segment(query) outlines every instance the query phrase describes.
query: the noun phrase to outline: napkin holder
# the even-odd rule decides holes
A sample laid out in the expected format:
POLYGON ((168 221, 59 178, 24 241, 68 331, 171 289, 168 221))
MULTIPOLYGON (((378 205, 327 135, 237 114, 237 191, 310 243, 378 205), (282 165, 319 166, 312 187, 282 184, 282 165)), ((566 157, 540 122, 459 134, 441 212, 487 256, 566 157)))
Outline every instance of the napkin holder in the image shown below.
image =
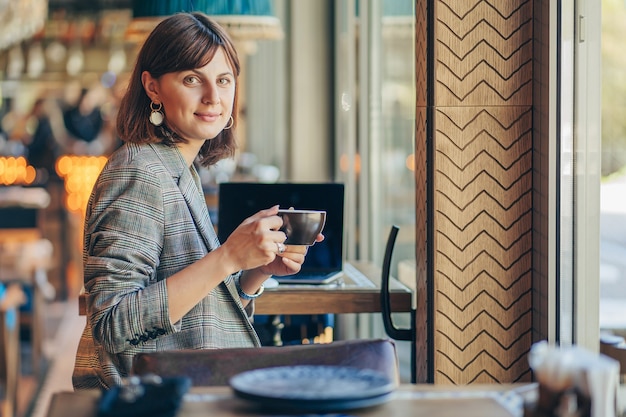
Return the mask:
POLYGON ((562 391, 555 391, 544 385, 540 384, 538 388, 538 398, 536 403, 531 405, 525 405, 524 412, 524 417, 591 417, 591 399, 580 391, 575 389, 569 389, 562 391))
POLYGON ((536 401, 531 405, 526 405, 524 409, 524 417, 615 417, 620 406, 618 402, 619 374, 619 362, 607 356, 591 352, 578 346, 558 347, 550 346, 545 342, 539 342, 532 346, 529 358, 529 363, 539 383, 536 401))

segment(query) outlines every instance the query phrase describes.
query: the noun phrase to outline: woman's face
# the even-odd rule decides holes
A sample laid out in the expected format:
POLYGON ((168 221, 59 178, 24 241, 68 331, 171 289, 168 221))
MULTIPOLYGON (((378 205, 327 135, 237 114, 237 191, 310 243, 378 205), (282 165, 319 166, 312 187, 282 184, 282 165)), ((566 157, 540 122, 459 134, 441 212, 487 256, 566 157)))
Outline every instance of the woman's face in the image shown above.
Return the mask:
POLYGON ((203 67, 195 69, 165 74, 158 79, 153 78, 145 71, 142 79, 147 93, 154 103, 162 103, 165 116, 165 124, 183 138, 191 142, 201 142, 216 137, 230 121, 235 93, 235 77, 222 48, 219 48, 210 62, 203 67))

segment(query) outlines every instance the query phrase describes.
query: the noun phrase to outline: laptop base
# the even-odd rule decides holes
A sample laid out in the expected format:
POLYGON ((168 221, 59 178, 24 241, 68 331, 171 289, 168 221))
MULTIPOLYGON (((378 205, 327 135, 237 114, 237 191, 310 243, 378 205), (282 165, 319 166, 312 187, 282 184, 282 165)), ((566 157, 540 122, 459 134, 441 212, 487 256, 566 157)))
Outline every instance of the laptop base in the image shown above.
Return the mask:
POLYGON ((316 285, 331 284, 342 276, 342 271, 336 271, 328 273, 301 273, 292 275, 282 276, 272 276, 279 284, 297 284, 316 285))

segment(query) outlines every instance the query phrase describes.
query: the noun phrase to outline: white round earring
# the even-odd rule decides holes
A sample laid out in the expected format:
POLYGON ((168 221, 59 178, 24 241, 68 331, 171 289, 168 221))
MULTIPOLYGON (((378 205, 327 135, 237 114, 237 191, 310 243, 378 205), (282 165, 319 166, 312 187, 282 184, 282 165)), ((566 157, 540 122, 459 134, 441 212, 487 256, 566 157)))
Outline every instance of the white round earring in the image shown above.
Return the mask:
POLYGON ((234 121, 233 117, 231 114, 229 121, 230 123, 222 129, 226 130, 231 129, 234 123, 234 121))
POLYGON ((150 122, 155 126, 159 126, 163 123, 164 117, 164 115, 162 111, 162 103, 154 104, 156 103, 152 102, 150 104, 151 113, 149 119, 150 122))

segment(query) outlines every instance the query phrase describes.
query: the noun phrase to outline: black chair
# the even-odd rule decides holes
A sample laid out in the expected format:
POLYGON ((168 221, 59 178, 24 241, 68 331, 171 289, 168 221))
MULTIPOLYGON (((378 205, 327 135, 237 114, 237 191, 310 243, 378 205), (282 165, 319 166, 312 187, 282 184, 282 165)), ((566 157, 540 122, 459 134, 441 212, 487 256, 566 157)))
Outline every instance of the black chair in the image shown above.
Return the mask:
POLYGON ((381 286, 381 303, 382 317, 385 330, 388 336, 394 340, 411 341, 411 383, 416 383, 416 335, 415 316, 416 312, 413 308, 410 313, 410 327, 407 329, 401 329, 396 327, 393 322, 391 315, 392 315, 389 291, 389 284, 391 264, 393 250, 399 229, 396 225, 392 225, 386 246, 382 269, 381 286))

